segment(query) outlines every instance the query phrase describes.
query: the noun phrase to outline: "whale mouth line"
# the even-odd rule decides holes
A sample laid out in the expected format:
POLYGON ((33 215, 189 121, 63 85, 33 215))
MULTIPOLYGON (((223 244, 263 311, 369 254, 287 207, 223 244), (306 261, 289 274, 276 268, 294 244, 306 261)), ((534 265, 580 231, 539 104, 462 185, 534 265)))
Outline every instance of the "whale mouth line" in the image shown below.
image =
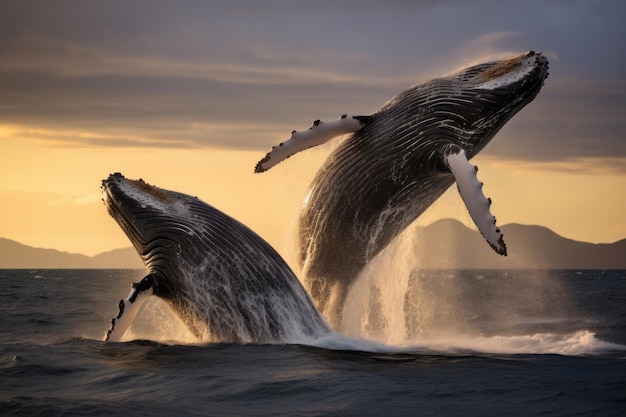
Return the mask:
POLYGON ((114 174, 107 179, 102 181, 102 190, 104 203, 107 208, 109 213, 115 220, 119 222, 122 229, 126 232, 130 240, 143 257, 145 254, 143 250, 149 246, 149 241, 141 233, 140 229, 136 227, 124 210, 122 201, 118 198, 120 194, 126 197, 126 195, 115 183, 113 179, 117 177, 125 179, 121 174, 114 174))
MULTIPOLYGON (((108 187, 103 187, 105 190, 105 203, 110 215, 116 220, 131 242, 141 257, 147 267, 151 270, 160 262, 158 260, 168 256, 166 247, 176 248, 177 244, 176 240, 170 236, 162 234, 157 234, 151 237, 146 236, 142 231, 143 229, 142 224, 131 218, 122 208, 122 204, 111 191, 108 187)), ((139 204, 137 207, 142 208, 139 204)))

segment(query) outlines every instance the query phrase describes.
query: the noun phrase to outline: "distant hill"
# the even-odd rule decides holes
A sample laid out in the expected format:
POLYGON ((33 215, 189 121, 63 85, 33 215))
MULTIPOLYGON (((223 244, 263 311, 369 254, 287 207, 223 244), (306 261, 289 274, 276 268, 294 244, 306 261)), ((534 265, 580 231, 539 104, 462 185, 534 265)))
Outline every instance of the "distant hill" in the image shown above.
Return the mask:
MULTIPOLYGON (((469 228, 456 220, 446 219, 416 230, 413 250, 417 263, 424 268, 443 269, 626 269, 626 239, 610 244, 597 244, 582 242, 564 238, 545 227, 511 224, 501 227, 508 250, 509 255, 505 257, 498 255, 487 245, 478 231, 469 228)), ((90 268, 105 269, 110 268, 139 269, 144 268, 144 264, 134 249, 130 247, 102 253, 92 257, 49 249, 34 248, 11 240, 0 238, 0 268, 26 268, 30 269, 59 268, 90 268)))
POLYGON ((144 268, 144 264, 133 247, 118 249, 102 253, 92 257, 80 254, 74 254, 51 249, 34 248, 5 238, 0 238, 0 268, 5 269, 53 269, 57 268, 68 269, 88 268, 105 269, 131 269, 144 268))
POLYGON ((626 269, 626 239, 610 244, 596 244, 576 241, 562 237, 545 227, 516 224, 509 224, 501 227, 508 252, 506 257, 496 254, 486 243, 478 231, 467 228, 460 222, 450 219, 443 219, 417 231, 414 250, 419 263, 425 268, 478 269, 626 269))

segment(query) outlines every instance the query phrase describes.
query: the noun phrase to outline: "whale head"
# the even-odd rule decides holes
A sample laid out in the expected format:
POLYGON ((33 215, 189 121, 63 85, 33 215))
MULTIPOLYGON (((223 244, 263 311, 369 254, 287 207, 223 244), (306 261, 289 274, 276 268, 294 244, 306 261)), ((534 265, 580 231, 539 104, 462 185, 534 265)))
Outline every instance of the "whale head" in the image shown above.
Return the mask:
POLYGON ((469 96, 474 96, 479 105, 475 107, 481 112, 470 112, 467 116, 467 135, 463 136, 465 142, 461 144, 470 158, 480 151, 508 120, 535 98, 543 86, 545 80, 548 76, 548 61, 542 54, 530 51, 525 54, 511 59, 489 63, 468 68, 459 74, 462 79, 469 96))
POLYGON ((179 275, 181 271, 173 271, 182 263, 173 261, 187 259, 189 263, 200 256, 197 252, 202 232, 211 226, 207 221, 212 218, 202 215, 205 204, 195 197, 153 186, 140 179, 136 180, 127 179, 119 173, 114 173, 102 182, 103 199, 109 213, 118 223, 144 261, 149 271, 160 275, 159 287, 154 290, 156 295, 166 298, 171 290, 167 277, 179 275))
POLYGON ((513 116, 536 97, 548 75, 548 60, 540 53, 530 51, 522 55, 509 59, 483 63, 465 68, 448 76, 431 80, 414 86, 402 92, 387 103, 377 112, 383 122, 393 124, 396 130, 395 135, 397 141, 404 141, 430 143, 440 147, 444 142, 463 148, 469 159, 477 154, 513 116), (410 133, 404 134, 396 129, 410 129, 410 133))

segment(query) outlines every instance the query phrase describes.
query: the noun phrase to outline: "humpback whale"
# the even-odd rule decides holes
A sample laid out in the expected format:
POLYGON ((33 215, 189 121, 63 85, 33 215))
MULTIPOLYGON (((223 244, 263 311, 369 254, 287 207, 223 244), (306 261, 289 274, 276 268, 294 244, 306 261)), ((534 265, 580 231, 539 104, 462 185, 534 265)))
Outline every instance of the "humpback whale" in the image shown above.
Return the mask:
POLYGON ((102 182, 103 199, 109 213, 124 231, 145 263, 148 273, 140 282, 133 284, 129 296, 119 302, 119 312, 105 336, 105 340, 118 342, 135 317, 141 304, 150 294, 162 298, 196 336, 206 340, 225 342, 271 342, 308 340, 326 335, 331 331, 295 275, 276 251, 258 235, 241 223, 195 197, 153 186, 141 180, 130 180, 117 173, 102 182))
POLYGON ((401 92, 369 116, 343 116, 332 122, 316 120, 308 131, 294 131, 288 140, 276 146, 256 165, 255 172, 264 172, 295 153, 328 141, 339 135, 350 134, 334 149, 316 175, 306 194, 299 223, 300 264, 303 270, 305 282, 318 306, 332 322, 336 322, 350 285, 367 263, 418 217, 456 181, 458 190, 473 220, 489 245, 499 254, 506 255, 506 247, 502 235, 490 210, 491 200, 485 197, 474 166, 467 161, 481 151, 506 122, 537 96, 548 74, 548 61, 542 54, 532 51, 509 59, 484 63, 468 67, 450 75, 415 85, 401 92))

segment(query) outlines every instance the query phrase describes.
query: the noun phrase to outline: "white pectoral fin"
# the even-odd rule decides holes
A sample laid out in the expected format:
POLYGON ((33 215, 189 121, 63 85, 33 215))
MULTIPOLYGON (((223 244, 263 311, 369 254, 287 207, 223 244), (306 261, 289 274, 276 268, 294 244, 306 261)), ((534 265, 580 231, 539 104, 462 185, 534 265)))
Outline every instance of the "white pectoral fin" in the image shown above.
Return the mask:
POLYGON ((293 131, 291 137, 287 140, 274 147, 265 157, 258 162, 255 168, 256 173, 264 172, 280 162, 297 153, 306 149, 320 145, 338 136, 355 132, 361 129, 370 118, 370 116, 354 116, 342 115, 339 119, 329 122, 323 122, 319 120, 314 121, 313 125, 308 130, 302 131, 293 131))
POLYGON ((105 335, 105 341, 114 342, 119 342, 123 335, 135 318, 141 305, 149 296, 153 294, 153 275, 147 275, 138 283, 133 283, 128 298, 120 300, 119 305, 119 311, 117 316, 112 319, 110 328, 105 335))
POLYGON ((448 154, 445 158, 445 162, 455 177, 458 189, 462 198, 465 203, 471 217, 488 244, 499 254, 506 256, 507 252, 502 233, 496 225, 496 219, 490 211, 491 200, 484 195, 482 191, 482 184, 477 177, 477 172, 478 168, 470 163, 465 154, 464 150, 459 149, 459 151, 448 154))

